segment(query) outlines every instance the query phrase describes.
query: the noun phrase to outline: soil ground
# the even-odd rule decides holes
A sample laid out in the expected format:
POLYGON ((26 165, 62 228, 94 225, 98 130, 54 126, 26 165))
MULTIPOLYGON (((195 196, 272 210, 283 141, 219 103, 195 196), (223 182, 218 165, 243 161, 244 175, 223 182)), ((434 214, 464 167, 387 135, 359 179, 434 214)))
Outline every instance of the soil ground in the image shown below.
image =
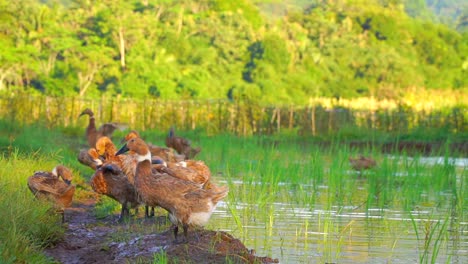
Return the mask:
POLYGON ((123 223, 117 223, 115 215, 105 219, 97 219, 93 213, 96 199, 89 199, 75 202, 71 208, 67 208, 65 213, 66 229, 64 237, 60 242, 50 248, 46 249, 45 253, 60 263, 72 264, 93 263, 159 263, 158 259, 166 259, 168 263, 277 263, 278 260, 267 257, 259 257, 254 255, 254 251, 246 248, 241 241, 235 238, 228 233, 222 231, 198 230, 189 230, 188 243, 174 243, 174 237, 165 216, 149 218, 133 218, 123 223))

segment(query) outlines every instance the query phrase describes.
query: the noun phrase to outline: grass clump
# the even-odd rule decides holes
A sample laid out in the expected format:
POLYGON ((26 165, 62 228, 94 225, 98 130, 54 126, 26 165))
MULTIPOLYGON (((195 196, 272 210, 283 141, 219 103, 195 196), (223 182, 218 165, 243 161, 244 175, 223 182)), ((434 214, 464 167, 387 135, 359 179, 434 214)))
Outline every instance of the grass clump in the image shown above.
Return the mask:
POLYGON ((61 216, 54 213, 54 209, 47 203, 36 200, 27 187, 27 178, 33 174, 37 170, 51 169, 55 164, 53 160, 36 153, 28 157, 23 155, 19 155, 16 150, 10 156, 0 155, 0 180, 1 184, 0 191, 0 212, 0 238, 0 263, 48 263, 52 262, 49 258, 42 253, 41 249, 58 241, 64 233, 61 223, 61 216))

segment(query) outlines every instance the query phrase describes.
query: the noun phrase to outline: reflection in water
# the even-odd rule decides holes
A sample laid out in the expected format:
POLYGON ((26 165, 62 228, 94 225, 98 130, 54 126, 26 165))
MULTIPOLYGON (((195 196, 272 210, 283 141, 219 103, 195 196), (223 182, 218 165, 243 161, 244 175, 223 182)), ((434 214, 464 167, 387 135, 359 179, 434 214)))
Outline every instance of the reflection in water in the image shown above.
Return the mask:
MULTIPOLYGON (((260 256, 267 255, 279 259, 281 263, 323 263, 328 262, 341 263, 418 263, 422 261, 441 263, 468 263, 468 222, 459 219, 451 198, 452 192, 440 194, 447 197, 447 204, 433 201, 428 196, 426 202, 410 210, 405 210, 401 207, 397 208, 374 208, 353 204, 341 204, 336 207, 337 201, 326 209, 328 198, 324 197, 329 186, 302 185, 303 192, 318 196, 312 204, 278 196, 276 200, 266 204, 251 204, 239 202, 232 204, 220 202, 213 216, 210 228, 228 231, 237 237, 242 239, 248 248, 255 249, 260 256)), ((461 167, 463 175, 468 164, 468 159, 454 159, 452 164, 461 167)), ((292 193, 292 185, 282 182, 278 187, 281 193, 292 193)), ((231 181, 231 192, 237 193, 235 188, 246 188, 241 180, 231 181)), ((421 161, 433 164, 447 162, 434 157, 421 161)), ((464 210, 468 209, 467 197, 461 197, 464 210)), ((362 186, 355 186, 356 192, 364 192, 362 186)), ((246 186, 253 186, 260 183, 253 182, 246 186)), ((392 198, 397 201, 398 197, 392 198)), ((223 184, 228 184, 219 180, 223 184)))

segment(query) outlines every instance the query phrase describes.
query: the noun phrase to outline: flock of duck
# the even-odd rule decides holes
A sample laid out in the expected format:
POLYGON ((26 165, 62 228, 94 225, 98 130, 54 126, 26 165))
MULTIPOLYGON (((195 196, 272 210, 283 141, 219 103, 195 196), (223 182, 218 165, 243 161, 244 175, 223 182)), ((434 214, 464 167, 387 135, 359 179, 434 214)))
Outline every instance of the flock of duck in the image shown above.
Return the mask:
MULTIPOLYGON (((79 116, 88 115, 89 121, 86 131, 87 142, 90 148, 81 150, 78 155, 78 161, 84 165, 88 166, 95 171, 90 181, 90 185, 96 193, 108 196, 121 204, 121 210, 119 222, 130 215, 130 209, 138 209, 140 205, 145 205, 145 217, 154 216, 154 207, 159 206, 168 212, 174 233, 175 241, 179 243, 178 236, 179 225, 183 228, 185 243, 187 239, 187 234, 189 227, 202 226, 207 223, 218 202, 228 195, 228 188, 224 186, 220 187, 211 182, 211 171, 203 161, 193 159, 202 149, 192 147, 190 141, 182 137, 176 136, 172 127, 165 141, 166 147, 161 147, 146 143, 139 135, 137 131, 130 131, 121 142, 123 146, 118 150, 110 138, 113 132, 120 126, 116 123, 105 123, 97 130, 93 112, 89 109, 85 109, 79 116)), ((38 171, 28 178, 28 187, 37 198, 52 200, 62 215, 62 223, 64 220, 64 209, 71 206, 73 197, 76 187, 71 184, 72 176, 71 170, 62 165, 58 165, 50 172, 38 171)), ((369 157, 361 156, 357 158, 349 158, 350 166, 359 172, 376 166, 376 161, 369 157)))
MULTIPOLYGON (((81 150, 78 155, 78 161, 94 170, 89 184, 96 193, 108 196, 121 204, 121 210, 119 222, 130 215, 129 210, 145 205, 145 217, 154 216, 154 207, 159 206, 167 211, 173 228, 175 242, 188 242, 188 227, 204 226, 208 221, 218 202, 227 196, 229 189, 225 186, 218 186, 211 181, 211 173, 209 167, 202 161, 193 159, 202 149, 192 147, 190 141, 182 137, 176 136, 172 127, 165 141, 167 147, 161 147, 146 143, 139 135, 137 131, 130 131, 123 140, 123 146, 118 150, 110 138, 111 134, 120 126, 115 123, 106 123, 97 129, 93 112, 89 109, 85 109, 80 116, 89 115, 89 121, 86 134, 89 149, 81 150), (180 241, 178 237, 179 226, 183 227, 184 239, 180 241)), ((76 187, 71 184, 72 176, 71 170, 62 165, 58 165, 50 172, 38 171, 28 178, 28 187, 37 198, 45 198, 53 201, 57 208, 62 214, 62 223, 64 220, 64 209, 71 206, 73 197, 76 187)))

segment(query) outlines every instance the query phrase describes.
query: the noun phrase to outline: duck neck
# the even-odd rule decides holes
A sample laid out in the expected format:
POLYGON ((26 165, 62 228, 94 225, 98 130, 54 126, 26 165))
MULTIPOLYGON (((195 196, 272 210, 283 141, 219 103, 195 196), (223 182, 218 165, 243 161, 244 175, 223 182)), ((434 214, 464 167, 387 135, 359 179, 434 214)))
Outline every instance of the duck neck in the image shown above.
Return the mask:
POLYGON ((137 177, 137 175, 146 176, 151 174, 151 154, 149 150, 145 155, 138 155, 137 157, 137 161, 138 161, 135 173, 135 177, 137 177))
POLYGON ((147 160, 142 160, 137 163, 135 174, 135 180, 141 179, 151 175, 151 161, 147 160))
POLYGON ((92 115, 90 115, 89 119, 88 130, 94 130, 96 129, 95 120, 94 116, 92 115))

